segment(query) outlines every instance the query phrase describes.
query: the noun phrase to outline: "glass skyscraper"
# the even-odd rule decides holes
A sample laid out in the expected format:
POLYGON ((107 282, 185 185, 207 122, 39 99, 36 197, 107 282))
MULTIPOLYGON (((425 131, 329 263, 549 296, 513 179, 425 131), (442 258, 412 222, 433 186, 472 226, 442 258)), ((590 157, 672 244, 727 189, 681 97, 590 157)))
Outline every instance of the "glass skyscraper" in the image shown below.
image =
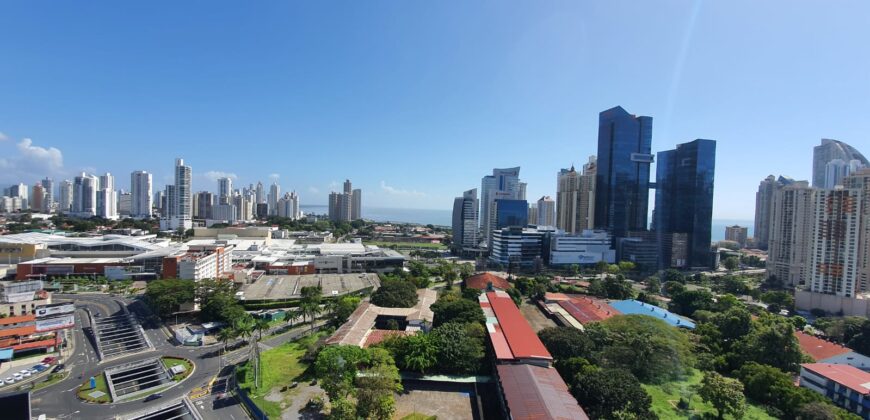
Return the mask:
POLYGON ((495 199, 496 215, 496 224, 495 228, 498 229, 509 227, 524 227, 528 225, 528 205, 527 200, 495 199))
POLYGON ((660 264, 664 269, 670 266, 691 267, 709 267, 711 263, 711 230, 714 184, 716 142, 712 140, 698 139, 691 142, 677 145, 677 149, 658 152, 656 176, 655 215, 654 226, 659 242, 660 264), (679 259, 672 254, 681 253, 679 259))
POLYGON ((620 106, 599 113, 599 127, 594 220, 596 228, 608 230, 614 237, 625 237, 628 231, 642 231, 648 228, 647 218, 648 210, 650 165, 653 161, 651 150, 652 128, 652 117, 631 115, 620 106))

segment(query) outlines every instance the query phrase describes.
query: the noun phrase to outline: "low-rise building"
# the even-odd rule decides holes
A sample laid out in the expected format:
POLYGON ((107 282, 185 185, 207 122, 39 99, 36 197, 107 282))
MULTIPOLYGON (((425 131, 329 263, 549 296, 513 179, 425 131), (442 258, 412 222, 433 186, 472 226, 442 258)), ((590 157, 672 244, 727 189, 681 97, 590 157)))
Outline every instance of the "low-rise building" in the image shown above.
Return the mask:
POLYGON ((18 315, 35 314, 37 306, 46 305, 51 303, 51 294, 44 290, 42 281, 36 280, 28 281, 0 281, 0 315, 10 317, 18 315))
POLYGON ((801 364, 800 379, 800 386, 809 389, 825 396, 841 407, 866 419, 870 418, 870 373, 861 370, 852 366, 846 365, 822 363, 801 364))
POLYGON ((15 354, 23 354, 41 351, 53 352, 63 341, 63 335, 59 333, 61 330, 73 328, 76 324, 74 315, 75 307, 71 302, 61 304, 38 306, 31 313, 0 318, 0 349, 10 350, 15 354))
POLYGON ((849 365, 864 371, 870 371, 870 357, 865 356, 856 352, 849 348, 805 333, 797 330, 794 335, 797 339, 802 351, 818 363, 842 364, 849 365))
POLYGON ((515 226, 493 230, 491 241, 489 261, 494 264, 498 264, 503 266, 516 265, 523 267, 532 267, 546 263, 546 258, 549 253, 550 237, 555 232, 555 228, 545 227, 528 228, 515 226))
POLYGON ((465 280, 465 285, 466 287, 484 291, 490 291, 499 290, 506 291, 512 286, 506 279, 490 272, 485 272, 473 275, 465 280))
POLYGON ((595 264, 601 261, 611 264, 616 262, 616 252, 612 245, 612 238, 606 231, 598 230, 583 230, 579 235, 573 235, 558 233, 552 236, 548 261, 550 266, 568 265, 575 264, 582 265, 595 264))

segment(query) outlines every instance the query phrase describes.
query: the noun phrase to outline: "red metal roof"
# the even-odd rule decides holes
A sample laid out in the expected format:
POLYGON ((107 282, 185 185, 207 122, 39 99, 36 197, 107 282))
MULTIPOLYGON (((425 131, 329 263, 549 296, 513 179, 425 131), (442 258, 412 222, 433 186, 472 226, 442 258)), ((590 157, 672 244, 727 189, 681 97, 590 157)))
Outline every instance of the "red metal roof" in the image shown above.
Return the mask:
POLYGON ((473 288, 479 290, 487 290, 489 283, 492 283, 493 288, 501 290, 508 290, 512 285, 505 279, 488 272, 484 272, 470 277, 465 282, 467 287, 473 288))
POLYGON ((516 420, 540 420, 544 419, 565 420, 588 420, 588 417, 569 392, 567 386, 555 369, 523 364, 521 365, 506 364, 497 366, 499 379, 510 414, 510 418, 516 420))
POLYGON ((574 297, 567 301, 560 301, 559 305, 569 313, 573 317, 582 324, 604 320, 621 313, 604 301, 587 297, 574 297))
POLYGON ((506 339, 515 359, 532 358, 552 360, 552 357, 510 297, 505 292, 488 292, 487 297, 498 320, 499 325, 506 339))
POLYGON ((810 371, 853 390, 863 395, 870 395, 870 374, 852 366, 839 364, 816 363, 810 364, 802 364, 801 366, 810 371))
POLYGON ((803 351, 812 357, 814 361, 821 361, 842 354, 852 351, 849 348, 833 343, 824 340, 799 331, 794 333, 798 341, 800 346, 803 351))
POLYGON ((506 339, 502 330, 497 323, 490 326, 494 330, 489 334, 495 355, 498 360, 513 360, 514 356, 506 339))

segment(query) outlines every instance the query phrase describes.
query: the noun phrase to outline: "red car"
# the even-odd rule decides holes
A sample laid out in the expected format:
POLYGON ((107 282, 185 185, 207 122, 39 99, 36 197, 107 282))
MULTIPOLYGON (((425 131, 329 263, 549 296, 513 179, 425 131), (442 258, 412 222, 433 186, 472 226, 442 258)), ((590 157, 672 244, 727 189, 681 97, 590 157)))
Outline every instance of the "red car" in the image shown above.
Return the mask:
POLYGON ((54 364, 55 363, 57 359, 54 357, 47 357, 41 361, 44 363, 50 365, 54 364))

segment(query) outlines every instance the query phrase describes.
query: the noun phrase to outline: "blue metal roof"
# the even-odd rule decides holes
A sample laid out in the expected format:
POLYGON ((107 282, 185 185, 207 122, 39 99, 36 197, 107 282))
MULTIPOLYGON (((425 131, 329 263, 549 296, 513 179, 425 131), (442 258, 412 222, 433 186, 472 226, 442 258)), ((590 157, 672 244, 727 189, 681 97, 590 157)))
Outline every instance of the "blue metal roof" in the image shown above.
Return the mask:
POLYGON ((0 360, 11 360, 13 356, 13 349, 11 348, 7 348, 5 349, 0 349, 0 360))
POLYGON ((651 316, 662 320, 674 326, 687 328, 691 329, 695 329, 695 323, 689 319, 675 314, 657 306, 648 304, 632 299, 633 300, 614 301, 609 304, 623 314, 635 314, 651 316))

